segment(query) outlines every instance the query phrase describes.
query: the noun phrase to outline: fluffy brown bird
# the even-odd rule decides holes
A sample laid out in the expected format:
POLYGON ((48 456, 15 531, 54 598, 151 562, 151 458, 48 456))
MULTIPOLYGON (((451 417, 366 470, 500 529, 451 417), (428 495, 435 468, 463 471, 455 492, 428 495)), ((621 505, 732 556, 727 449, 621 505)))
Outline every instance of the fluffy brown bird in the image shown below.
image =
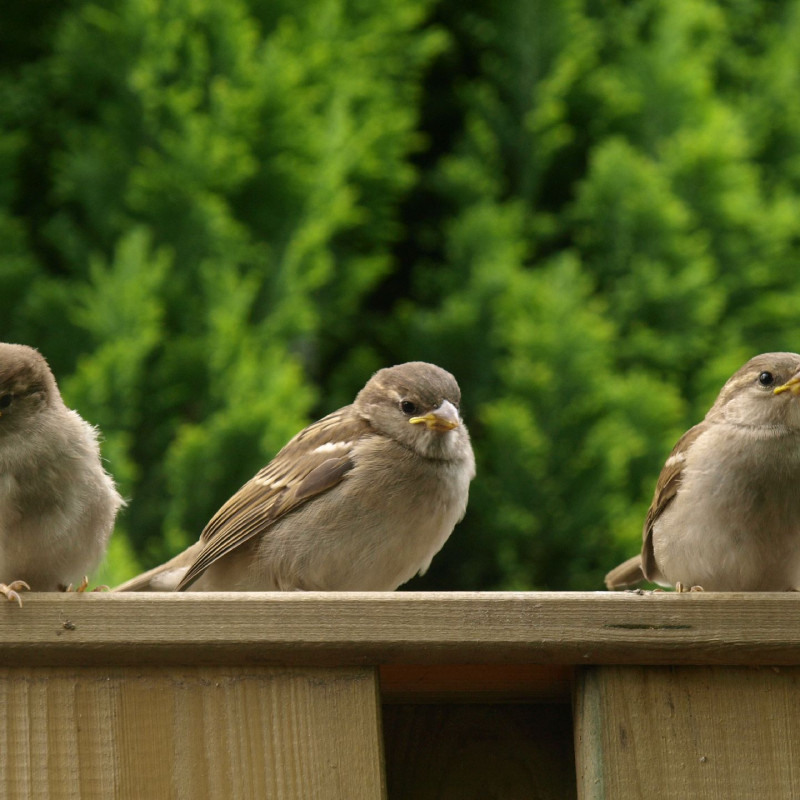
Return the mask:
POLYGON ((0 593, 22 604, 17 591, 24 588, 40 591, 56 591, 78 581, 96 566, 104 554, 117 512, 123 501, 101 463, 96 430, 64 404, 52 373, 44 357, 34 349, 23 345, 0 343, 0 582, 0 593))
POLYGON ((418 573, 424 573, 466 511, 469 484, 476 470, 468 432, 459 415, 460 391, 454 376, 433 364, 413 362, 380 370, 367 383, 353 403, 330 414, 297 434, 272 460, 219 509, 203 531, 199 541, 168 562, 120 586, 117 591, 346 590, 392 591, 418 573))
POLYGON ((800 381, 800 354, 780 352, 759 355, 749 361, 727 381, 705 419, 681 437, 667 460, 659 478, 644 525, 642 554, 623 563, 605 576, 608 589, 627 588, 645 579, 667 586, 722 591, 779 591, 800 589, 800 381))

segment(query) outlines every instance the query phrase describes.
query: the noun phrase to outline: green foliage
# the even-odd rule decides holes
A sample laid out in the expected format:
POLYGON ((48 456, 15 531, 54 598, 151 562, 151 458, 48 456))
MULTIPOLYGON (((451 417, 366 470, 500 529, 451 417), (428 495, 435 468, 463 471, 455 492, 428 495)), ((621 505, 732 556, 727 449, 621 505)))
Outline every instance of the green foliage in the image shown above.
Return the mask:
POLYGON ((458 377, 479 464, 467 517, 427 575, 409 585, 418 588, 599 588, 604 570, 635 550, 657 471, 680 432, 701 418, 724 379, 747 358, 764 350, 797 350, 793 321, 800 298, 800 55, 792 43, 800 31, 800 0, 646 0, 609 2, 530 0, 302 0, 75 0, 60 5, 24 4, 7 16, 0 37, 0 340, 33 343, 49 358, 68 402, 104 431, 103 454, 128 500, 100 580, 113 584, 192 542, 215 509, 308 421, 350 401, 374 368, 415 358, 438 362, 458 377))

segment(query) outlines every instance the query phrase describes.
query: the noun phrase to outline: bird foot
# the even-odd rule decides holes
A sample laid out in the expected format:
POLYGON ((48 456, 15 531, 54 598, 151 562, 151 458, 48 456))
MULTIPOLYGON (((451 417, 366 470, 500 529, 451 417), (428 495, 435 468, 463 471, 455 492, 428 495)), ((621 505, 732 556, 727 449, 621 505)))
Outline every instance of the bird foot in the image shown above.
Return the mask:
POLYGON ((686 593, 703 592, 704 588, 698 585, 694 585, 688 588, 687 589, 686 585, 679 581, 675 585, 675 591, 679 593, 686 593))
MULTIPOLYGON (((88 589, 89 583, 88 576, 84 576, 79 585, 75 588, 71 583, 65 588, 62 587, 65 592, 85 593, 88 589)), ((91 592, 106 591, 110 591, 110 587, 106 585, 100 585, 90 590, 91 592)))
POLYGON ((9 584, 0 583, 0 594, 4 595, 8 601, 16 601, 21 608, 23 604, 22 600, 18 592, 20 590, 26 590, 30 591, 30 586, 24 581, 18 580, 12 582, 9 584))
POLYGON ((64 591, 69 592, 84 593, 87 588, 89 583, 88 576, 84 576, 82 580, 78 586, 74 587, 72 583, 69 584, 64 591))

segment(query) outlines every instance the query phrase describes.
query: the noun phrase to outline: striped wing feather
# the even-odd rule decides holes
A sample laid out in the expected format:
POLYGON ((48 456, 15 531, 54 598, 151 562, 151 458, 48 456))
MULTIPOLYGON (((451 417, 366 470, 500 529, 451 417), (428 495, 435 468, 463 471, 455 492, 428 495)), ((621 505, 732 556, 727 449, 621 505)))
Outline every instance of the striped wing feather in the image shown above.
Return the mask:
POLYGON ((676 444, 658 478, 654 498, 648 511, 643 529, 642 570, 645 577, 652 581, 661 579, 661 575, 655 560, 652 538, 653 528, 656 522, 676 496, 682 480, 685 461, 675 457, 680 453, 686 454, 693 443, 707 429, 708 423, 704 421, 694 426, 683 435, 676 444))
POLYGON ((203 545, 200 553, 178 586, 179 591, 187 588, 212 564, 254 537, 265 533, 274 523, 306 502, 338 484, 352 468, 352 445, 360 438, 372 432, 368 423, 355 413, 352 406, 347 406, 327 416, 300 432, 263 468, 219 509, 202 532, 200 541, 203 545))

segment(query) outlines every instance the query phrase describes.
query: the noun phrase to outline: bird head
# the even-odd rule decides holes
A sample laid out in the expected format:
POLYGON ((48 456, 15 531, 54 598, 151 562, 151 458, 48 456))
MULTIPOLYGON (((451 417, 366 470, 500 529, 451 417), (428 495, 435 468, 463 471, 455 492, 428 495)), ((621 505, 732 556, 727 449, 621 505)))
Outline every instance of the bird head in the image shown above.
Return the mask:
POLYGON ((16 423, 21 421, 59 396, 54 377, 44 358, 36 349, 23 345, 0 343, 0 431, 7 433, 15 428, 16 423))
POLYGON ((758 355, 749 361, 726 382, 708 416, 709 419, 721 418, 728 422, 744 427, 761 429, 766 436, 789 429, 800 431, 800 354, 787 352, 777 352, 758 355))
POLYGON ((432 364, 421 362, 410 362, 378 371, 368 382, 355 401, 356 408, 377 431, 429 458, 448 458, 463 438, 468 436, 459 413, 460 390, 454 377, 448 372, 432 364))

